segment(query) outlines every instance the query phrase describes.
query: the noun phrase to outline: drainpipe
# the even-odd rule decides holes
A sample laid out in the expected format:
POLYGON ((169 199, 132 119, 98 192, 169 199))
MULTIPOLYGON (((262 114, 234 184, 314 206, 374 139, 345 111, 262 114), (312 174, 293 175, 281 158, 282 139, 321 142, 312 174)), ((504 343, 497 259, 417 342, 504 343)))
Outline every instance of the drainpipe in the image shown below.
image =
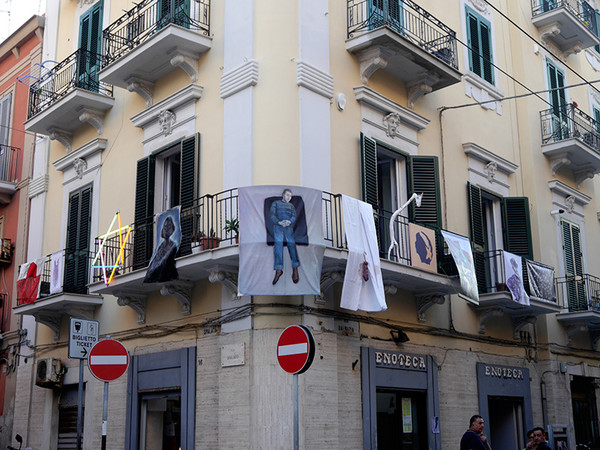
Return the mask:
POLYGON ((546 386, 546 384, 543 378, 540 382, 541 400, 542 404, 542 408, 543 426, 546 431, 548 429, 547 410, 546 386))

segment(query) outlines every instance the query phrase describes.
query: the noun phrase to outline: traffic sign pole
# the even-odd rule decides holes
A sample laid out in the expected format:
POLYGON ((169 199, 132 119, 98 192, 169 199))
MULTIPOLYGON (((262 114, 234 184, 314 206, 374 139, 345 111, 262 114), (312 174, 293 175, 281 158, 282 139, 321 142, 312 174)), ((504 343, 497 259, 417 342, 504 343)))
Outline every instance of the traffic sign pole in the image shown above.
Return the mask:
POLYGON ((294 401, 294 450, 299 450, 299 403, 298 374, 293 374, 293 385, 294 393, 293 391, 294 401))
POLYGON ((80 358, 79 369, 79 383, 78 388, 77 421, 77 450, 82 450, 82 434, 83 426, 82 417, 83 395, 84 368, 84 360, 80 358))
POLYGON ((102 427, 102 431, 101 450, 106 450, 107 428, 107 408, 108 402, 109 382, 104 381, 104 399, 103 408, 102 427))

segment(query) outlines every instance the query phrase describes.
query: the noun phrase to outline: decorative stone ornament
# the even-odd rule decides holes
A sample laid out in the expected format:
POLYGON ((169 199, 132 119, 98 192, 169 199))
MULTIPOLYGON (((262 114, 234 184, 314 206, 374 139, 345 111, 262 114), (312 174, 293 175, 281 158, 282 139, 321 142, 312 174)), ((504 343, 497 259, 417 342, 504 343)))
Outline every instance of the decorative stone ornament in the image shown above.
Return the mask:
POLYGON ((574 209, 575 203, 575 197, 573 196, 569 196, 565 198, 565 204, 566 210, 570 213, 572 213, 574 209))
POLYGON ((488 180, 488 182, 492 183, 496 174, 498 168, 498 164, 494 161, 489 161, 484 167, 485 172, 488 180))
POLYGON ((81 158, 76 158, 73 162, 73 167, 76 174, 79 179, 82 179, 84 173, 88 166, 88 165, 85 159, 81 158))
POLYGON ((161 129, 164 135, 167 136, 171 134, 174 125, 176 120, 176 116, 175 113, 169 110, 161 110, 158 116, 158 122, 161 129))
POLYGON ((386 128, 386 135, 393 138, 397 136, 401 136, 401 134, 398 130, 398 126, 400 125, 401 121, 400 115, 397 113, 391 113, 383 118, 383 124, 386 128))

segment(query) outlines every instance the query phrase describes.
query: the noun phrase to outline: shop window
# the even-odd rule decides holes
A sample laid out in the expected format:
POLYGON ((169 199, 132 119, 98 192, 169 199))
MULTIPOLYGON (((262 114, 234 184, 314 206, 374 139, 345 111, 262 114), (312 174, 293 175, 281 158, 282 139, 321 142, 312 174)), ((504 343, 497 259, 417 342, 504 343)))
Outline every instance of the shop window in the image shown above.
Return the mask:
POLYGON ((418 450, 424 448, 428 448, 427 431, 427 415, 426 392, 377 389, 376 393, 377 413, 377 448, 384 449, 418 450))
POLYGON ((494 84, 492 60, 492 52, 491 27, 490 23, 470 8, 466 7, 467 26, 469 65, 469 70, 491 84, 494 84))
POLYGON ((195 376, 196 347, 192 347, 172 351, 132 356, 128 382, 128 389, 126 431, 126 449, 190 449, 195 448, 195 376))
MULTIPOLYGON (((186 139, 160 153, 151 155, 138 161, 137 166, 135 214, 134 267, 138 268, 143 267, 148 263, 154 248, 153 232, 154 214, 159 213, 174 206, 181 205, 182 211, 193 206, 199 192, 199 135, 186 139)), ((182 244, 180 252, 185 252, 189 247, 193 224, 191 218, 182 217, 181 223, 182 231, 182 244)))

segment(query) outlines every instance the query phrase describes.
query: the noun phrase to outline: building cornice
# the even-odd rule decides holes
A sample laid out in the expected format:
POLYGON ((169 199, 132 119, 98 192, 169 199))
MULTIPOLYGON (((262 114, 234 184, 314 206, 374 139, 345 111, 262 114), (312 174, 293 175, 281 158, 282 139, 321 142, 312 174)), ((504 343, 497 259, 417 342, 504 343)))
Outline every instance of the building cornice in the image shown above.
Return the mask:
POLYGON ((494 162, 498 170, 508 175, 512 174, 518 169, 518 165, 507 160, 480 146, 472 142, 463 143, 464 152, 470 157, 477 159, 485 164, 494 162))
POLYGON ((203 87, 195 84, 189 84, 189 85, 141 112, 130 119, 136 127, 143 128, 151 122, 156 121, 163 111, 172 111, 185 104, 193 100, 197 100, 201 98, 203 90, 203 87))
POLYGON ((555 179, 553 179, 548 182, 549 189, 554 193, 561 196, 574 198, 575 202, 583 206, 587 205, 591 201, 591 197, 590 197, 576 189, 575 189, 560 181, 555 179))

